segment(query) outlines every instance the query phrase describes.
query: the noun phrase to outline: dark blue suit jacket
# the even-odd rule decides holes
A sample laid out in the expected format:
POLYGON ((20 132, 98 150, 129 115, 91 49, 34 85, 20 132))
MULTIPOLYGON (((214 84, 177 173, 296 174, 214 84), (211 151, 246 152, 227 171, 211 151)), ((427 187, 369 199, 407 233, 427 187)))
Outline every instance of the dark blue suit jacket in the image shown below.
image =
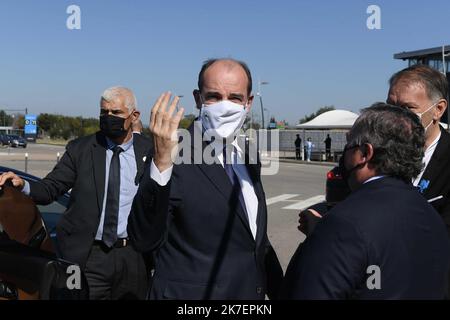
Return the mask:
POLYGON ((367 183, 330 211, 317 226, 313 234, 298 248, 289 265, 284 282, 283 297, 290 299, 443 299, 446 294, 448 272, 450 263, 450 244, 445 226, 438 214, 426 201, 413 186, 393 178, 382 178, 367 183), (379 266, 381 289, 368 289, 367 280, 375 273, 367 268, 371 266, 379 266))
POLYGON ((239 200, 223 167, 219 164, 175 164, 169 185, 162 187, 152 180, 148 168, 139 187, 129 219, 128 232, 138 250, 144 252, 153 251, 155 260, 155 268, 150 295, 150 299, 264 299, 266 294, 273 298, 278 296, 278 289, 282 281, 282 270, 275 253, 267 237, 267 211, 264 192, 260 177, 260 164, 248 164, 247 168, 258 200, 257 227, 256 239, 253 238, 246 214, 239 204, 239 200))

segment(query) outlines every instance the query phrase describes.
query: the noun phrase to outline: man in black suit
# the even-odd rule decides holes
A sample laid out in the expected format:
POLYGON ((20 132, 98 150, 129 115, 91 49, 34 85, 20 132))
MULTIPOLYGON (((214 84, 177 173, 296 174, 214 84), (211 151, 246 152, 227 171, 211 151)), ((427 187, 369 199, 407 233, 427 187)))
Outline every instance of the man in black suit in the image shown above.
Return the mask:
POLYGON ((133 135, 131 123, 138 119, 140 114, 136 107, 136 100, 131 90, 121 87, 113 87, 104 91, 100 103, 100 132, 69 142, 64 155, 52 171, 40 182, 27 182, 12 173, 5 173, 0 178, 0 187, 8 178, 25 193, 30 195, 37 204, 49 204, 71 189, 70 200, 66 211, 57 226, 57 237, 59 250, 62 258, 80 265, 85 272, 89 285, 90 299, 102 299, 145 298, 148 285, 146 266, 142 255, 135 250, 127 235, 127 223, 133 199, 144 171, 146 158, 152 147, 152 142, 137 134, 133 135))
MULTIPOLYGON (((415 65, 395 73, 390 80, 390 87, 386 103, 407 108, 418 115, 425 130, 425 152, 423 160, 424 166, 420 173, 413 179, 413 183, 443 218, 450 235, 450 134, 440 125, 440 121, 448 105, 448 82, 445 76, 438 71, 425 65, 415 65)), ((300 220, 304 220, 308 212, 304 211, 300 213, 300 220)), ((326 214, 326 211, 321 211, 318 216, 326 214)))
POLYGON ((439 123, 448 105, 447 99, 448 95, 448 83, 446 77, 438 71, 425 65, 416 65, 400 71, 392 76, 390 80, 390 89, 388 95, 387 102, 394 105, 405 107, 417 114, 425 128, 425 153, 423 161, 425 165, 419 175, 414 178, 413 184, 418 187, 423 195, 440 214, 446 224, 450 236, 450 134, 439 123))
POLYGON ((446 295, 448 272, 450 265, 450 245, 445 226, 438 214, 417 191, 411 184, 412 179, 420 173, 422 166, 423 151, 425 140, 423 127, 416 116, 407 109, 380 103, 364 110, 353 126, 347 138, 343 164, 352 193, 347 199, 337 205, 323 218, 314 231, 299 248, 288 265, 282 297, 292 299, 443 299, 446 295))
POLYGON ((199 74, 198 89, 193 92, 200 112, 199 120, 190 128, 187 148, 182 148, 183 156, 188 155, 183 163, 173 165, 171 152, 178 142, 173 138, 184 109, 172 116, 179 98, 174 99, 168 110, 167 106, 170 100, 170 94, 163 94, 153 108, 150 126, 155 142, 155 156, 136 196, 129 222, 129 233, 140 251, 155 251, 155 268, 150 295, 150 299, 264 299, 266 294, 275 298, 282 278, 282 270, 267 236, 267 211, 264 192, 260 177, 260 164, 240 147, 235 137, 241 128, 253 100, 251 74, 245 63, 229 59, 212 59, 204 64, 199 74))

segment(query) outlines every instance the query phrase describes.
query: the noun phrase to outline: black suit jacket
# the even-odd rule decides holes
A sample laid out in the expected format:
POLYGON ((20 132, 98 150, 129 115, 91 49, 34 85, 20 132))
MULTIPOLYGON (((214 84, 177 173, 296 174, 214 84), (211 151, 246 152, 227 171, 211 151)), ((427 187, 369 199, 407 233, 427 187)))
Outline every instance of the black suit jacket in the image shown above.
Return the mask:
POLYGON ((393 178, 383 178, 365 184, 329 212, 317 226, 315 230, 297 250, 288 267, 283 288, 283 297, 291 299, 443 299, 446 293, 448 272, 450 264, 450 244, 444 224, 438 214, 415 189, 412 185, 393 178), (374 274, 372 270, 368 270, 368 266, 378 266, 380 270, 380 279, 381 289, 370 290, 366 283, 370 276, 374 274))
POLYGON ((423 194, 426 199, 431 199, 442 195, 443 199, 432 202, 432 206, 436 209, 443 219, 447 227, 450 236, 450 134, 441 127, 441 137, 430 161, 420 181, 429 181, 428 187, 423 190, 423 194))
MULTIPOLYGON (((246 165, 258 199, 257 232, 256 241, 253 237, 245 213, 239 204, 238 195, 233 193, 232 185, 223 167, 219 164, 202 164, 175 164, 169 185, 162 187, 150 178, 149 168, 145 173, 134 202, 128 225, 128 233, 139 249, 143 252, 155 250, 155 269, 150 298, 159 299, 264 299, 266 292, 274 298, 282 279, 282 270, 275 253, 267 237, 267 211, 264 192, 260 177, 260 164, 246 165)), ((191 151, 196 152, 194 146, 191 151)))
MULTIPOLYGON (((65 213, 57 225, 57 232, 58 248, 63 258, 79 264, 84 267, 96 234, 99 225, 103 201, 105 185, 106 140, 103 134, 99 133, 70 141, 66 147, 66 151, 60 161, 44 179, 38 182, 30 182, 30 195, 37 204, 49 204, 62 195, 72 189, 68 206, 65 213)), ((149 157, 152 145, 151 141, 135 133, 133 140, 133 145, 136 159, 137 171, 135 178, 135 184, 139 183, 145 169, 144 157, 149 157)))

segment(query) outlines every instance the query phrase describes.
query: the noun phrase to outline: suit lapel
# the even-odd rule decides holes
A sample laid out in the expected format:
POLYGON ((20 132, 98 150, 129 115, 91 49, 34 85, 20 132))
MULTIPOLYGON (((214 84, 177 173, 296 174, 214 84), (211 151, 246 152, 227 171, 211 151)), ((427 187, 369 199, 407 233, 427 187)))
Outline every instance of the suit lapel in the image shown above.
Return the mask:
MULTIPOLYGON (((222 195, 226 201, 230 201, 230 197, 233 193, 233 188, 228 176, 225 171, 223 167, 219 164, 197 164, 199 168, 215 187, 222 195)), ((236 195, 233 200, 234 203, 228 203, 231 208, 235 207, 235 211, 250 234, 252 234, 246 213, 242 207, 240 203, 239 199, 236 195)))
POLYGON ((148 152, 148 148, 145 144, 145 142, 139 134, 134 134, 133 143, 137 172, 135 178, 135 185, 138 185, 145 168, 145 164, 146 158, 148 152))
MULTIPOLYGON (((200 170, 209 180, 214 186, 222 195, 227 202, 230 201, 230 197, 233 192, 233 188, 231 182, 222 165, 220 164, 208 164, 202 163, 196 165, 200 170)), ((235 211, 249 233, 253 240, 253 236, 250 227, 246 212, 244 210, 240 204, 239 198, 236 195, 235 199, 236 203, 229 203, 229 206, 237 209, 235 211)), ((194 133, 195 128, 193 123, 189 130, 192 138, 191 149, 191 159, 192 163, 195 163, 195 156, 194 156, 196 152, 203 152, 203 151, 207 145, 206 142, 202 141, 202 151, 196 149, 201 145, 196 145, 193 140, 196 135, 194 133)), ((202 137, 200 134, 196 136, 202 137)))
MULTIPOLYGON (((441 128, 441 137, 434 153, 420 181, 428 181, 432 182, 439 179, 439 175, 446 171, 447 164, 449 160, 448 156, 450 148, 450 135, 446 131, 441 128)), ((433 187, 432 183, 430 183, 430 186, 424 190, 424 195, 426 198, 433 195, 431 191, 433 187)))
POLYGON ((100 215, 102 210, 105 186, 105 176, 106 168, 105 170, 106 158, 106 141, 103 135, 97 132, 96 137, 96 141, 92 147, 92 160, 94 171, 94 179, 96 188, 97 196, 97 202, 99 213, 100 215))

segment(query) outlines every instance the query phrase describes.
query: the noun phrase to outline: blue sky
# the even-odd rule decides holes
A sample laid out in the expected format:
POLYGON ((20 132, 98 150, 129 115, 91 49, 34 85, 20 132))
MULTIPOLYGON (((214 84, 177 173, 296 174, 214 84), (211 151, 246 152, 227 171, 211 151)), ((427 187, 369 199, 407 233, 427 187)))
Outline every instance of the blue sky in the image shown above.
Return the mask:
MULTIPOLYGON (((150 108, 161 92, 168 90, 184 96, 181 104, 191 113, 194 103, 191 93, 196 87, 197 74, 203 61, 211 57, 231 57, 244 60, 249 64, 256 82, 258 78, 271 83, 263 88, 264 104, 277 119, 286 119, 291 123, 325 105, 356 111, 376 101, 385 100, 389 75, 406 66, 406 62, 393 60, 393 53, 450 44, 448 29, 449 1, 428 1, 421 4, 407 0, 389 1, 371 1, 357 0, 339 1, 235 0, 219 1, 193 0, 189 1, 173 0, 158 1, 148 0, 0 0, 0 108, 28 108, 31 113, 47 112, 68 115, 97 116, 100 93, 107 87, 118 84, 134 89, 145 123, 148 118, 150 108), (67 30, 66 25, 66 9, 71 3, 81 7, 81 30, 67 30), (367 30, 367 7, 372 4, 380 5, 382 30, 367 30)), ((255 101, 254 108, 259 110, 259 101, 255 101)))

